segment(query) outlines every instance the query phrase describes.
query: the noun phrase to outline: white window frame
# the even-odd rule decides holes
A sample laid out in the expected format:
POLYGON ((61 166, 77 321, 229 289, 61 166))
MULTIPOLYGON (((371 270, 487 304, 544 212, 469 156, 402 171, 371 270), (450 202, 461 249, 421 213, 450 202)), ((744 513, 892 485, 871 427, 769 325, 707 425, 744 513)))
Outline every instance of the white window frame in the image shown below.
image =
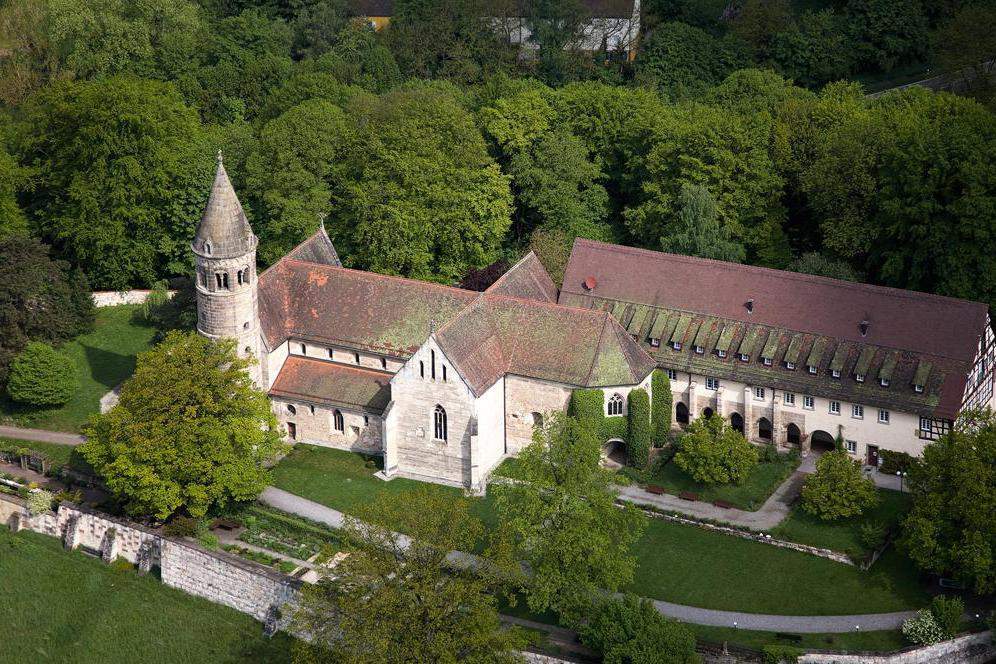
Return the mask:
POLYGON ((786 361, 785 363, 786 369, 793 370, 797 369, 796 368, 796 364, 795 363, 786 361))
POLYGON ((830 400, 828 407, 828 412, 833 415, 841 415, 841 402, 834 400, 830 400))
POLYGON ((710 377, 706 377, 705 382, 706 389, 715 391, 719 389, 720 385, 720 382, 718 378, 710 377))
POLYGON ((857 404, 852 404, 852 418, 859 419, 863 419, 863 405, 857 404))
POLYGON ((886 378, 881 378, 880 380, 880 384, 882 387, 886 387, 886 388, 890 386, 890 380, 886 378))
POLYGON ((764 366, 772 366, 773 362, 772 358, 764 357, 762 357, 762 362, 764 366))
POLYGON ((669 379, 670 380, 674 381, 678 380, 678 374, 676 370, 672 369, 666 369, 667 375, 669 379))
POLYGON ((882 424, 890 424, 891 416, 890 411, 883 409, 878 409, 878 422, 882 424))
POLYGON ((693 347, 694 352, 697 354, 704 354, 704 347, 697 345, 693 347))
POLYGON ((682 347, 681 341, 680 343, 676 341, 671 343, 671 345, 672 349, 676 351, 680 351, 682 347))
POLYGON ((650 343, 651 347, 656 348, 660 347, 660 339, 658 338, 650 338, 650 343))
POLYGON ((749 362, 750 360, 750 355, 748 354, 740 353, 739 356, 739 360, 743 362, 749 362))
POLYGON ((815 407, 815 398, 810 395, 804 395, 803 402, 803 409, 813 410, 815 407))
POLYGON ((766 397, 766 389, 763 387, 754 387, 753 390, 754 395, 754 399, 758 401, 764 401, 766 397))
POLYGON ((783 396, 784 404, 788 406, 794 406, 796 402, 795 397, 795 393, 788 392, 784 392, 783 396))
POLYGON ((919 421, 919 430, 929 432, 932 430, 932 422, 931 418, 920 416, 919 421))
POLYGON ((865 381, 865 375, 863 374, 855 373, 855 381, 861 383, 865 381))
POLYGON ((857 441, 851 440, 845 440, 845 447, 846 451, 852 454, 857 454, 857 441))
POLYGON ((726 358, 728 354, 726 350, 717 349, 717 356, 721 358, 726 358))
POLYGON ((831 369, 831 374, 833 378, 838 379, 842 376, 840 370, 835 369, 831 369))
POLYGON ((915 384, 914 387, 914 391, 917 393, 923 393, 924 391, 924 386, 919 384, 915 384))

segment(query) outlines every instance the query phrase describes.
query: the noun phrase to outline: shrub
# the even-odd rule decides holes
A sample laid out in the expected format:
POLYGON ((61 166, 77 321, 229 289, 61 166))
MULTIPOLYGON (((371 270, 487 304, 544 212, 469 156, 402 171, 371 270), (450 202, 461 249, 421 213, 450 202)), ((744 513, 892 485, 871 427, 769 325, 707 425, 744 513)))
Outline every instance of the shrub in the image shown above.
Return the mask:
POLYGON ((78 384, 73 363, 68 357, 59 353, 49 345, 41 342, 30 342, 12 363, 7 386, 7 390, 12 399, 20 403, 36 406, 58 406, 67 403, 76 391, 78 384))
POLYGON ((662 447, 668 440, 672 424, 672 410, 673 398, 670 386, 670 380, 662 369, 656 369, 652 376, 652 391, 651 420, 654 432, 653 438, 655 446, 662 447))
POLYGON ((694 479, 707 484, 743 483, 757 464, 759 455, 757 448, 747 442, 743 435, 733 429, 720 417, 715 414, 707 418, 698 418, 691 423, 681 441, 681 449, 674 457, 674 462, 694 479))
POLYGON ((924 609, 919 611, 916 616, 908 619, 902 624, 902 633, 911 643, 919 645, 932 645, 942 640, 943 636, 942 630, 929 610, 924 609))
POLYGON ((29 513, 33 516, 40 514, 46 511, 51 510, 54 496, 50 491, 41 489, 34 491, 30 491, 27 496, 26 500, 29 513))
POLYGON ((955 637, 961 630, 962 621, 965 610, 964 602, 960 598, 953 596, 938 595, 932 600, 930 610, 944 637, 948 639, 955 637))
POLYGON ((772 443, 768 443, 763 446, 761 454, 761 461, 768 463, 774 463, 780 461, 780 456, 775 445, 772 443))
POLYGON ((764 664, 774 664, 793 663, 798 661, 798 657, 804 653, 804 651, 794 646, 778 645, 767 645, 762 647, 762 655, 764 664))
POLYGON ((876 521, 867 523, 861 525, 859 531, 859 537, 863 546, 870 550, 874 551, 880 549, 885 543, 888 531, 884 523, 876 521))
POLYGON ((201 529, 201 525, 198 519, 187 516, 177 516, 167 523, 164 529, 164 533, 168 536, 175 537, 195 537, 201 529))
POLYGON ((644 469, 648 466, 651 443, 651 437, 650 404, 647 392, 642 389, 633 389, 628 396, 628 421, 627 450, 630 461, 634 466, 640 469, 644 469))
POLYGON ((586 624, 578 630, 583 643, 602 655, 606 664, 653 664, 666 661, 670 664, 691 664, 699 661, 695 648, 695 637, 686 627, 661 615, 649 600, 628 593, 621 599, 606 599, 594 606, 586 624))
POLYGON ((111 564, 111 568, 115 570, 120 572, 124 572, 133 571, 136 567, 126 559, 121 557, 118 557, 113 560, 111 564))
POLYGON ((826 521, 856 516, 878 503, 879 498, 874 483, 862 475, 859 463, 851 459, 847 452, 842 450, 835 450, 823 454, 816 464, 816 472, 810 475, 802 489, 802 506, 805 511, 826 521))
POLYGON ((897 472, 906 472, 913 462, 913 457, 907 453, 888 450, 880 450, 880 454, 881 462, 879 466, 879 471, 888 474, 894 474, 897 472))
POLYGON ((80 504, 83 499, 83 492, 78 489, 74 490, 63 490, 57 493, 54 497, 56 503, 68 502, 76 504, 80 504))
POLYGON ((206 532, 201 534, 197 537, 197 541, 204 547, 208 549, 219 549, 220 543, 218 536, 210 532, 206 532))

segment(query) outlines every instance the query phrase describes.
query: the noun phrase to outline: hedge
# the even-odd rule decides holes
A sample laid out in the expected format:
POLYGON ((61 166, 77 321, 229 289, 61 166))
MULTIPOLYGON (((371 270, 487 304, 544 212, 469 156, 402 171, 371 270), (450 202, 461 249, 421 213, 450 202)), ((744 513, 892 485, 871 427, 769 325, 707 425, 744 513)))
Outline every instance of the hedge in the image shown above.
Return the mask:
POLYGON ((672 411, 673 399, 670 386, 670 380, 662 369, 655 369, 652 376, 652 390, 651 419, 653 427, 653 439, 656 446, 661 447, 667 442, 672 425, 672 411))
POLYGON ((649 462, 649 455, 651 444, 651 429, 649 396, 644 389, 635 389, 630 391, 628 398, 628 422, 627 451, 631 462, 637 469, 645 469, 649 462))

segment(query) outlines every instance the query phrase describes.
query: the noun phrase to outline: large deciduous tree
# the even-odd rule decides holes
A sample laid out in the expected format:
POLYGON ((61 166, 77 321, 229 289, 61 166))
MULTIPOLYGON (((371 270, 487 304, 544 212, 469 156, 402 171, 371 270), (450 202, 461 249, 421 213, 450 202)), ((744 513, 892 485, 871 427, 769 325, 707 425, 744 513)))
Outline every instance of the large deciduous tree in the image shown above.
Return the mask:
POLYGON ((950 575, 972 585, 979 595, 996 591, 996 417, 991 411, 965 414, 952 432, 925 447, 922 459, 915 462, 909 472, 909 485, 914 504, 903 524, 902 547, 921 569, 937 574, 950 575))
POLYGON ((635 64, 638 77, 645 82, 654 84, 665 94, 673 98, 679 98, 700 93, 721 81, 734 70, 749 66, 751 62, 745 48, 734 40, 718 38, 701 29, 679 22, 668 22, 654 29, 642 45, 635 64))
POLYGON ((854 460, 844 449, 837 449, 823 454, 816 462, 816 471, 808 477, 802 491, 802 506, 804 510, 825 521, 841 519, 857 516, 878 503, 879 498, 873 481, 862 474, 859 461, 854 460))
POLYGON ((15 401, 32 406, 46 407, 62 405, 70 400, 78 387, 78 383, 73 362, 66 356, 57 352, 52 346, 41 342, 29 342, 25 348, 12 362, 6 391, 15 401))
POLYGON ((670 664, 697 664, 701 661, 695 650, 695 637, 687 627, 662 615, 650 600, 626 593, 621 599, 605 598, 594 606, 580 632, 582 642, 602 655, 604 664, 657 664, 663 662, 670 664))
POLYGON ((600 441, 586 424, 558 413, 534 429, 534 441, 519 454, 520 481, 493 485, 491 489, 500 519, 500 540, 511 547, 517 559, 528 563, 529 577, 525 583, 528 606, 535 612, 553 608, 570 622, 578 619, 598 593, 603 590, 614 591, 633 579, 636 561, 629 549, 641 534, 644 526, 642 515, 631 505, 616 506, 616 492, 610 472, 600 466, 600 441))
POLYGON ((448 663, 469 662, 496 664, 522 661, 516 651, 525 644, 521 632, 501 629, 495 592, 497 578, 486 570, 446 561, 451 551, 471 551, 483 534, 482 522, 470 513, 470 500, 436 488, 424 487, 410 492, 385 494, 359 511, 359 518, 347 517, 344 532, 351 545, 349 555, 317 583, 304 589, 294 625, 313 637, 310 644, 299 642, 295 659, 303 664, 326 662, 340 664, 430 662, 448 663), (405 531, 405 536, 393 531, 394 527, 405 531))
POLYGON ((194 333, 170 332, 162 343, 139 357, 135 374, 122 387, 119 403, 108 412, 94 417, 85 428, 87 442, 78 449, 129 514, 163 520, 182 512, 198 518, 214 510, 255 499, 269 480, 264 464, 274 458, 283 448, 277 423, 265 394, 255 388, 247 371, 250 361, 236 356, 233 340, 214 342, 194 333))
POLYGON ((697 481, 707 484, 743 484, 759 461, 759 450, 748 442, 741 433, 735 430, 718 415, 694 419, 680 439, 680 448, 674 459, 674 463, 697 481))
POLYGON ((745 256, 743 245, 733 240, 730 228, 721 224, 718 218, 716 203, 708 188, 703 185, 684 182, 678 196, 676 219, 665 225, 661 232, 660 248, 664 251, 692 256, 735 262, 741 262, 745 256))
POLYGON ((212 155, 195 112, 185 106, 171 85, 126 77, 113 77, 90 82, 56 84, 34 96, 24 107, 20 152, 33 169, 32 194, 27 210, 33 226, 74 264, 85 270, 93 285, 100 288, 124 288, 151 284, 166 274, 180 274, 189 270, 189 247, 210 186, 212 155))

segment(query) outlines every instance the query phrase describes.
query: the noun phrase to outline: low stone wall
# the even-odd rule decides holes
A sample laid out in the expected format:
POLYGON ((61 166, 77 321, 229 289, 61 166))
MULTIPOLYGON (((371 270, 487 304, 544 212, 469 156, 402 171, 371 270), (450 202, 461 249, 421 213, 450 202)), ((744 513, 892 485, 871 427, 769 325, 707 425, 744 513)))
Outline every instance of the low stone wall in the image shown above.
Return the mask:
POLYGON ((847 565, 856 566, 848 555, 835 551, 777 539, 754 532, 727 526, 722 526, 706 522, 652 510, 643 510, 648 516, 697 527, 778 547, 792 550, 824 558, 847 565))
MULTIPOLYGON (((97 307, 107 307, 128 304, 140 304, 144 303, 152 291, 139 289, 140 290, 116 291, 97 291, 92 293, 94 304, 97 307)), ((175 294, 176 290, 172 290, 167 293, 171 297, 175 294)))
POLYGON ((996 648, 993 644, 993 635, 991 631, 987 631, 960 637, 931 646, 906 650, 886 655, 851 655, 810 653, 799 657, 798 662, 802 664, 983 664, 996 660, 996 648))

